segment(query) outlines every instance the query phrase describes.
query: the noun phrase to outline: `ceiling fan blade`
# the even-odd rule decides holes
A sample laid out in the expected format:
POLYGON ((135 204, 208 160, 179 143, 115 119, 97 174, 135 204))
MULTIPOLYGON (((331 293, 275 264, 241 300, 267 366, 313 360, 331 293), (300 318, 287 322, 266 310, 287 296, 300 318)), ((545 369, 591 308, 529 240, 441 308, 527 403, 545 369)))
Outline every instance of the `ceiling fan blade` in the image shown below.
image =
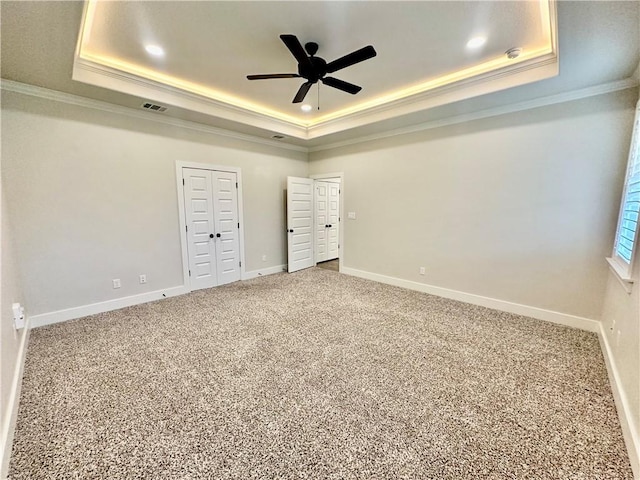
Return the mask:
POLYGON ((339 70, 363 61, 376 56, 377 54, 373 46, 369 45, 344 56, 327 64, 326 69, 327 73, 332 73, 339 70))
POLYGON ((327 85, 346 92, 351 94, 355 94, 359 92, 362 88, 362 87, 331 77, 326 77, 320 80, 327 85))
POLYGON ((280 78, 297 78, 301 76, 297 74, 259 74, 257 75, 247 75, 247 79, 250 80, 273 79, 280 78))
POLYGON ((304 99, 309 90, 312 85, 312 83, 308 82, 303 83, 295 96, 292 103, 301 103, 304 99))
POLYGON ((311 63, 304 49, 296 36, 291 34, 283 34, 279 36, 281 39, 296 59, 299 64, 309 66, 307 67, 311 68, 311 63))

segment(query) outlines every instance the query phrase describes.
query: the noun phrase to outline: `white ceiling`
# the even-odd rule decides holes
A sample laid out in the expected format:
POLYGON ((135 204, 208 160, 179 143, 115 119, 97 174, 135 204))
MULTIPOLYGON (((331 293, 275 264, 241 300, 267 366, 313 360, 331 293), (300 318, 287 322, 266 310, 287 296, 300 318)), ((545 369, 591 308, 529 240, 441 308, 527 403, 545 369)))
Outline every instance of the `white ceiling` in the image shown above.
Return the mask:
MULTIPOLYGON (((161 72, 175 79, 187 81, 238 99, 244 104, 261 106, 268 110, 297 118, 302 121, 354 106, 465 68, 502 57, 510 47, 524 47, 528 52, 541 50, 549 43, 542 10, 548 7, 547 2, 408 2, 372 2, 198 2, 185 4, 173 2, 97 2, 82 54, 95 59, 112 59, 140 68, 161 72), (363 90, 355 96, 328 87, 321 87, 321 109, 304 114, 292 99, 303 79, 248 81, 245 75, 259 73, 297 73, 297 63, 278 36, 284 32, 298 35, 302 44, 311 41, 319 43, 318 55, 329 61, 370 44, 376 48, 378 56, 330 75, 363 86, 363 90), (482 48, 468 49, 464 47, 470 38, 481 35, 488 39, 482 48), (148 54, 143 47, 148 44, 164 47, 166 54, 160 58, 148 54)), ((306 101, 317 108, 317 91, 311 90, 306 101)))
POLYGON ((128 93, 145 95, 166 103, 258 126, 267 126, 280 133, 307 139, 345 130, 383 118, 390 118, 407 113, 406 101, 415 103, 409 110, 421 109, 557 75, 555 5, 547 0, 520 2, 113 2, 90 0, 86 4, 74 67, 73 79, 128 93), (307 95, 306 103, 314 109, 304 114, 291 100, 303 81, 299 79, 248 81, 245 76, 254 73, 297 73, 297 63, 278 36, 283 33, 298 35, 302 44, 312 40, 320 45, 319 55, 330 61, 373 43, 378 53, 376 57, 341 70, 332 76, 363 86, 364 90, 353 96, 321 84, 307 95), (484 37, 487 43, 477 48, 467 48, 467 42, 473 37, 484 37), (165 52, 160 57, 149 54, 144 47, 149 45, 160 46, 165 52), (504 52, 517 47, 524 52, 516 59, 509 59, 504 52), (447 100, 434 100, 444 93, 447 100))
POLYGON ((166 115, 269 138, 274 133, 284 133, 292 144, 312 146, 485 108, 628 78, 639 64, 639 2, 550 2, 544 0, 521 2, 476 1, 472 2, 301 2, 90 2, 84 11, 81 2, 2 2, 2 77, 135 108, 147 99, 169 105, 166 115), (296 62, 278 37, 283 32, 297 35, 302 43, 313 40, 320 45, 318 55, 329 61, 371 43, 379 55, 331 75, 364 87, 355 97, 326 86, 320 86, 320 112, 317 108, 317 91, 314 86, 305 100, 315 108, 307 114, 290 102, 303 79, 247 81, 246 74, 296 72, 296 62), (479 34, 487 37, 487 43, 478 51, 465 48, 467 40, 479 34), (161 45, 166 53, 160 60, 145 53, 145 44, 161 45), (523 47, 525 54, 514 62, 506 59, 503 52, 512 47, 523 47), (449 85, 433 89, 433 82, 448 76, 449 85), (80 31, 84 33, 76 51, 80 31))

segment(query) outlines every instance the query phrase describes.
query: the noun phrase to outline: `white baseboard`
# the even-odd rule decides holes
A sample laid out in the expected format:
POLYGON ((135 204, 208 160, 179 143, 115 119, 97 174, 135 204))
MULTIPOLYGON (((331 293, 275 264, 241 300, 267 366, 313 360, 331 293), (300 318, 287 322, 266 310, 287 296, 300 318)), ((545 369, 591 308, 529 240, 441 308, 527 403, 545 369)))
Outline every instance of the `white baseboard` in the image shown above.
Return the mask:
MULTIPOLYGON (((179 286, 166 289, 106 301, 62 310, 31 316, 31 327, 36 328, 79 318, 86 316, 118 309, 184 294, 189 293, 190 289, 186 286, 179 286)), ((286 271, 286 265, 279 265, 263 269, 246 272, 241 280, 246 280, 259 277, 286 271)))
POLYGON ((260 276, 264 276, 283 272, 287 270, 287 265, 276 265, 278 266, 269 267, 262 269, 250 271, 245 272, 241 280, 247 280, 259 277, 260 276))
POLYGON ((640 479, 640 434, 636 428, 631 415, 631 407, 620 377, 606 333, 604 325, 601 323, 599 332, 600 343, 608 374, 624 438, 635 479, 640 479))
POLYGON ((595 320, 563 313, 515 303, 435 286, 389 276, 364 271, 348 267, 343 267, 341 273, 409 289, 485 307, 534 318, 595 333, 599 333, 601 323, 595 320))
POLYGON ((140 304, 188 293, 190 290, 184 286, 178 286, 165 289, 106 301, 62 310, 31 316, 31 327, 35 328, 79 318, 86 316, 105 312, 140 304))
MULTIPOLYGON (((184 294, 189 293, 190 289, 186 286, 178 286, 166 289, 130 296, 82 306, 35 315, 31 317, 31 327, 36 328, 79 318, 118 309, 184 294)), ((263 269, 246 272, 241 280, 246 280, 272 274, 279 273, 286 270, 286 265, 279 265, 263 269)))
POLYGON ((17 419, 24 367, 25 363, 28 341, 30 326, 30 318, 27 317, 18 349, 15 367, 8 400, 5 411, 1 413, 3 417, 2 431, 0 433, 0 465, 0 479, 6 479, 8 475, 9 464, 12 447, 14 433, 17 419))

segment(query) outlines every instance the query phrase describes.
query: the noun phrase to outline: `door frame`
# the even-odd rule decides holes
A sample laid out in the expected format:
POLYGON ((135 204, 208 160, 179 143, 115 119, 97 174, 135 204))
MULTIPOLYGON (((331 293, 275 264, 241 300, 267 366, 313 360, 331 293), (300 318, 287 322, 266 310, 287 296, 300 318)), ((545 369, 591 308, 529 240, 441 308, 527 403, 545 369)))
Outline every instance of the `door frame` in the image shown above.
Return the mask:
MULTIPOLYGON (((309 175, 309 178, 316 180, 323 180, 336 178, 340 178, 340 194, 339 217, 340 221, 339 232, 339 272, 341 272, 343 268, 344 250, 344 226, 345 222, 344 209, 344 193, 345 187, 344 172, 338 172, 336 173, 332 173, 309 175)), ((313 237, 314 250, 316 246, 315 234, 313 237)), ((315 211, 315 204, 314 206, 314 213, 315 211)), ((315 259, 315 252, 314 254, 314 261, 315 259)))
POLYGON ((235 173, 238 184, 238 217, 240 225, 239 239, 240 261, 240 280, 246 280, 246 271, 244 233, 244 228, 242 182, 241 169, 238 167, 183 161, 176 161, 176 189, 178 200, 179 228, 183 271, 183 285, 190 293, 192 290, 189 275, 189 270, 188 247, 186 235, 186 222, 182 168, 188 168, 235 173))

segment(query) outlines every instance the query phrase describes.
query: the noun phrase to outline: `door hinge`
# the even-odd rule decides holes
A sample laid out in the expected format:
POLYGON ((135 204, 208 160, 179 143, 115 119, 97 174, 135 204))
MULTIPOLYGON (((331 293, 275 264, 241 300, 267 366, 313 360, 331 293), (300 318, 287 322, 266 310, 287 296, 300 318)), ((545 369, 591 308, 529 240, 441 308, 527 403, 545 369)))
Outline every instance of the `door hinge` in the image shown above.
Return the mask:
POLYGON ((240 228, 240 224, 238 221, 238 225, 237 223, 238 226, 238 230, 240 228))
POLYGON ((189 270, 189 276, 191 276, 191 270, 189 270))
POLYGON ((183 180, 182 182, 184 187, 185 184, 185 181, 183 177, 182 181, 183 180))
POLYGON ((238 182, 236 182, 236 188, 238 188, 238 182))
POLYGON ((239 264, 240 268, 242 266, 242 262, 240 260, 239 264))
POLYGON ((341 190, 339 188, 339 194, 341 194, 341 190))
POLYGON ((186 232, 188 232, 188 227, 186 224, 185 227, 186 232))

